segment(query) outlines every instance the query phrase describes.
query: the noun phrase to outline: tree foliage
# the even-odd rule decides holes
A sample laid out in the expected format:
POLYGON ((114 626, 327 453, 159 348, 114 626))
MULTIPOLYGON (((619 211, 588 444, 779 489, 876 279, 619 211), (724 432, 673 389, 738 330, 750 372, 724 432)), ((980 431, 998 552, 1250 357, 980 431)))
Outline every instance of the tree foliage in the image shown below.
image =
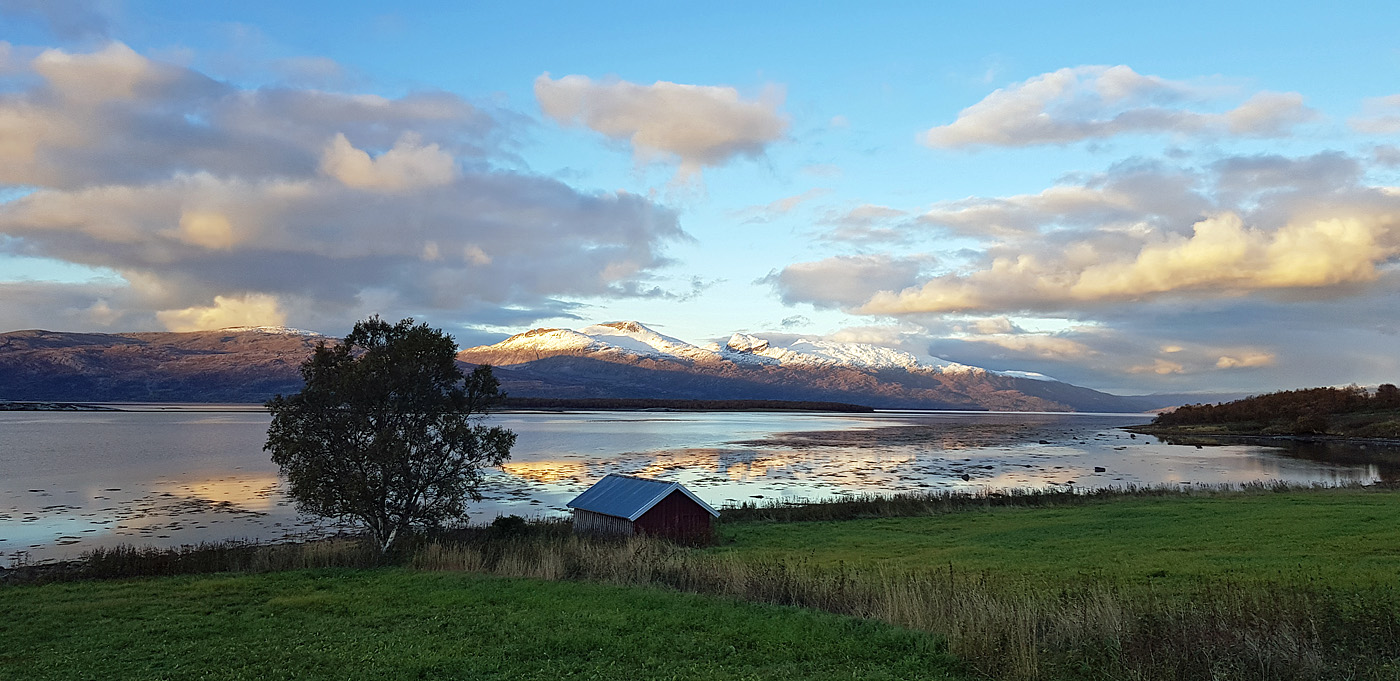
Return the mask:
POLYGON ((503 397, 489 366, 481 365, 465 376, 456 364, 454 340, 441 331, 406 319, 392 325, 376 317, 358 323, 342 342, 329 346, 321 342, 300 369, 306 384, 299 394, 276 396, 266 404, 273 415, 265 446, 289 483, 291 495, 301 512, 363 523, 384 552, 410 527, 434 527, 464 516, 467 500, 479 500, 483 468, 501 465, 509 456, 516 434, 500 427, 487 427, 480 422, 489 409, 503 397))
POLYGON ((1153 424, 1168 426, 1214 424, 1249 423, 1267 425, 1278 431, 1305 435, 1328 433, 1330 417, 1367 412, 1400 407, 1400 391, 1394 384, 1381 384, 1373 394, 1361 387, 1353 385, 1342 388, 1326 387, 1284 391, 1255 396, 1227 403, 1186 405, 1156 417, 1153 424))

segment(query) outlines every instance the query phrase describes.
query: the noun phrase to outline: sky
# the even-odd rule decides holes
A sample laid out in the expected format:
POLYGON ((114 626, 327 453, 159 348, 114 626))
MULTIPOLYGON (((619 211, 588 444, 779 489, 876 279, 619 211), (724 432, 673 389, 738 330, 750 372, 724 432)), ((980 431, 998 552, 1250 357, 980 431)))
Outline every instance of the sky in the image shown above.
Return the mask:
POLYGON ((366 316, 413 317, 449 331, 465 348, 531 329, 633 319, 687 342, 722 341, 734 332, 799 335, 883 345, 997 370, 1031 371, 1117 394, 1202 391, 1245 392, 1400 380, 1400 42, 1400 6, 1392 3, 804 3, 148 2, 137 0, 0 0, 0 329, 112 332, 282 325, 340 335, 366 316))

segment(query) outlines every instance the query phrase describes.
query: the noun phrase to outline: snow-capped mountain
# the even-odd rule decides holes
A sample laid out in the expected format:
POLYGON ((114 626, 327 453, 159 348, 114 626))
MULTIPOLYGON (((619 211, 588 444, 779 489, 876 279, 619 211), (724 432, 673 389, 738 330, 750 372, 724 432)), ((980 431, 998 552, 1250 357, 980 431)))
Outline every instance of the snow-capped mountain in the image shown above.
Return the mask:
POLYGON ((725 361, 743 364, 781 365, 836 366, 877 370, 884 369, 927 370, 956 373, 985 370, 930 356, 919 357, 904 351, 870 344, 844 343, 812 338, 795 338, 785 342, 748 334, 734 333, 724 345, 714 342, 696 345, 661 334, 635 321, 601 323, 577 330, 561 329, 537 329, 518 334, 496 344, 468 349, 463 353, 491 353, 514 359, 518 356, 536 359, 564 354, 591 354, 691 361, 725 361))
POLYGON ((218 332, 229 333, 237 333, 252 332, 277 335, 313 337, 321 337, 324 335, 317 332, 299 329, 283 326, 236 326, 222 328, 217 330, 218 332))
POLYGON ((522 382, 504 384, 509 393, 519 397, 660 397, 706 399, 780 399, 844 401, 889 408, 940 408, 1127 411, 1137 408, 1118 397, 1059 382, 1031 372, 998 372, 876 345, 777 335, 733 334, 726 342, 697 345, 664 335, 634 321, 600 323, 580 329, 534 329, 495 344, 463 350, 458 356, 463 362, 506 367, 514 379, 527 378, 522 382))

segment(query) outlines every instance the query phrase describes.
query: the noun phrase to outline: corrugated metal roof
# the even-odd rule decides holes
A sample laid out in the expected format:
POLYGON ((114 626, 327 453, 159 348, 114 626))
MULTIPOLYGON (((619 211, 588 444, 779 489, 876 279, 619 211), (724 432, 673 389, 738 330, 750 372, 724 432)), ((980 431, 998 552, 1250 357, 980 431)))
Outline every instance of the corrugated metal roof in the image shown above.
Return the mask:
POLYGON ((679 483, 618 474, 609 474, 568 503, 568 507, 624 518, 634 521, 674 491, 678 490, 701 506, 713 516, 718 517, 719 513, 679 483))

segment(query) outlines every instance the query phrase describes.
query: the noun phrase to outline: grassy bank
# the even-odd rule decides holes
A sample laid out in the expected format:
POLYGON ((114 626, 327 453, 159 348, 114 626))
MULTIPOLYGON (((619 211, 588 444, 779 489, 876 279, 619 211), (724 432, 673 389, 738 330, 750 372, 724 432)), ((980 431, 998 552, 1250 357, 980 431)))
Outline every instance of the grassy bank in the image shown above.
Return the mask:
MULTIPOLYGON (((798 606, 892 624, 938 637, 969 671, 993 679, 1396 679, 1400 674, 1400 500, 1394 490, 1374 488, 1312 489, 1254 486, 1242 491, 1212 490, 1183 494, 1158 489, 1096 494, 929 495, 845 500, 837 505, 749 507, 726 515, 721 545, 699 551, 643 539, 616 541, 580 540, 559 523, 463 532, 410 545, 396 561, 421 573, 455 572, 672 590, 763 604, 798 606)), ((107 575, 234 569, 254 571, 313 565, 371 565, 377 558, 354 543, 252 548, 181 555, 119 551, 99 555, 92 565, 107 575)), ((568 601, 568 589, 593 589, 587 584, 552 584, 550 597, 568 601)), ((443 580, 448 576, 389 571, 399 579, 443 580)), ((631 617, 641 606, 624 598, 611 607, 631 617)), ((329 573, 340 579, 383 573, 372 570, 329 573)), ((744 672, 758 678, 781 678, 777 670, 744 672)), ((635 644, 647 629, 617 633, 635 644)), ((767 658, 766 647, 751 649, 757 665, 767 658)), ((9 593, 37 593, 50 587, 18 587, 9 593)), ((149 597, 166 598, 162 585, 149 597)), ((15 600, 0 605, 16 613, 15 600)))
POLYGON ((258 575, 174 577, 149 580, 70 583, 0 589, 0 641, 0 677, 10 679, 642 679, 955 679, 953 663, 932 635, 814 611, 749 604, 655 590, 378 569, 298 571, 258 575))
POLYGON ((801 561, 820 566, 842 565, 904 570, 953 565, 962 570, 993 573, 998 577, 1048 585, 1087 579, 1106 581, 1122 586, 1151 584, 1183 588, 1205 580, 1296 582, 1369 587, 1400 585, 1400 495, 1393 491, 1370 488, 1274 491, 1260 487, 1251 492, 1086 498, 1078 504, 1042 507, 991 506, 959 513, 833 521, 725 523, 722 527, 723 546, 715 551, 749 560, 801 561))

